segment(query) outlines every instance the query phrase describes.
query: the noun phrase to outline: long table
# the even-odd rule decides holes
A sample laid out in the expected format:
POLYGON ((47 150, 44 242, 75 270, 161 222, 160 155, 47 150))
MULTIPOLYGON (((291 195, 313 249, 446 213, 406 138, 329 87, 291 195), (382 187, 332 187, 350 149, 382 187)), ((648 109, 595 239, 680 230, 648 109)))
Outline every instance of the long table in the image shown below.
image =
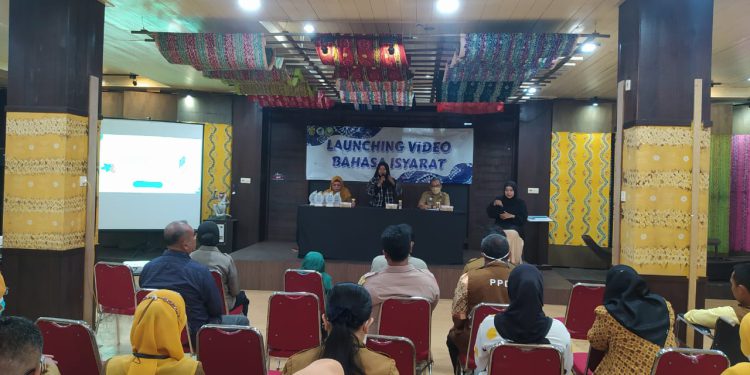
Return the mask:
POLYGON ((362 207, 349 208, 317 207, 303 205, 298 207, 297 216, 297 233, 300 258, 310 251, 319 251, 328 259, 364 261, 371 261, 373 257, 383 254, 380 237, 386 226, 394 224, 406 223, 412 226, 415 244, 412 255, 422 259, 428 264, 462 264, 464 244, 467 236, 467 217, 465 212, 443 212, 414 209, 388 210, 380 208, 362 207))

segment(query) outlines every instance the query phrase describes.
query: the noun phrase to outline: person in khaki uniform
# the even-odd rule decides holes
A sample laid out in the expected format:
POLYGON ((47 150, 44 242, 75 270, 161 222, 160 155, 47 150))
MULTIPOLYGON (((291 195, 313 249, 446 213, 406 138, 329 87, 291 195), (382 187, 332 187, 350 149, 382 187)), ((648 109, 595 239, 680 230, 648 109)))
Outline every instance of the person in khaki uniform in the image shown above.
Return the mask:
POLYGON ((297 353, 288 359, 283 369, 282 375, 291 375, 305 368, 312 363, 320 359, 333 359, 340 363, 346 374, 389 375, 398 375, 398 371, 394 360, 386 356, 367 349, 364 344, 366 334, 373 320, 370 316, 372 308, 372 304, 369 293, 361 286, 351 283, 340 283, 334 286, 329 296, 326 312, 322 317, 328 336, 321 346, 297 353))
POLYGON ((448 333, 447 344, 451 360, 456 371, 460 366, 459 355, 465 355, 468 349, 471 326, 468 319, 471 311, 475 306, 481 303, 499 303, 506 304, 510 303, 507 286, 507 281, 513 267, 506 261, 510 253, 508 242, 505 237, 498 234, 491 234, 482 239, 481 246, 484 264, 481 268, 469 270, 460 277, 455 290, 452 308, 452 317, 454 324, 448 333))
POLYGON ((449 195, 445 192, 441 192, 442 186, 441 181, 437 178, 432 178, 430 185, 430 190, 423 192, 418 203, 418 208, 423 209, 432 209, 439 208, 439 206, 450 206, 450 199, 449 195))

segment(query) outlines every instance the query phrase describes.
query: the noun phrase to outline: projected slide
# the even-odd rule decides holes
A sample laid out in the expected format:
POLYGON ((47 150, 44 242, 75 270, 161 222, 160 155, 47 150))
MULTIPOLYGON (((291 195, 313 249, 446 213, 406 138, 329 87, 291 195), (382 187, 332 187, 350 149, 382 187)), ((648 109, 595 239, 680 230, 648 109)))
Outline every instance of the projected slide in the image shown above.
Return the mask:
POLYGON ((190 194, 199 193, 201 188, 201 166, 202 140, 196 139, 110 134, 104 134, 101 138, 99 192, 125 193, 190 194))
POLYGON ((169 223, 176 220, 185 220, 196 229, 200 222, 203 131, 203 125, 134 120, 104 119, 102 123, 99 150, 99 228, 105 230, 161 230, 169 223))

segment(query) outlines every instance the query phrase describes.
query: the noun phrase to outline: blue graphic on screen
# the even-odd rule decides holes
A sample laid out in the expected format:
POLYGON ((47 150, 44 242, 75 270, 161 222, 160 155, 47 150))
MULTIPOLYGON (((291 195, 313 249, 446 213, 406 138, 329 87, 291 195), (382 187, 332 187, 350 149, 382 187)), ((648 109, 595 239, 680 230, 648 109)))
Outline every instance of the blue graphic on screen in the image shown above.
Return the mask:
POLYGON ((103 134, 101 139, 99 192, 129 193, 195 194, 200 191, 202 140, 198 139, 110 134, 103 134))

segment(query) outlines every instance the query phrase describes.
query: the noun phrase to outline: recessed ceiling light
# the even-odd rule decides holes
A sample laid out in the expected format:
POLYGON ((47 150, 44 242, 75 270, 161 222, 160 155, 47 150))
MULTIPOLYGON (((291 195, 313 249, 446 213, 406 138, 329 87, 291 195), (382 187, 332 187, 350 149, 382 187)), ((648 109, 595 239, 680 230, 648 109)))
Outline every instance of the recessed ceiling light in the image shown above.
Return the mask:
POLYGON ((533 87, 531 87, 526 90, 527 94, 532 95, 536 93, 537 92, 537 88, 533 87))
POLYGON ((459 6, 459 1, 457 0, 437 0, 436 5, 437 9, 440 13, 447 14, 453 13, 458 10, 459 6))
POLYGON ((425 78, 431 79, 432 77, 433 79, 432 75, 428 75, 430 74, 426 75, 425 74, 425 78))
POLYGON ((748 81, 750 81, 750 78, 747 78, 748 81))
POLYGON ((528 96, 522 96, 521 99, 526 100, 531 98, 528 96))
POLYGON ((307 33, 314 33, 315 31, 315 27, 310 23, 308 23, 304 25, 304 31, 307 33))
POLYGON ((583 56, 575 56, 571 57, 570 61, 581 61, 583 60, 583 56))
POLYGON ((567 62, 563 65, 568 66, 576 66, 576 63, 571 62, 567 62))
POLYGON ((589 53, 594 51, 597 47, 597 46, 595 43, 591 42, 585 42, 581 47, 581 51, 585 53, 589 53))
POLYGON ((261 0, 238 0, 238 3, 240 7, 244 10, 249 11, 257 11, 261 6, 261 0))

